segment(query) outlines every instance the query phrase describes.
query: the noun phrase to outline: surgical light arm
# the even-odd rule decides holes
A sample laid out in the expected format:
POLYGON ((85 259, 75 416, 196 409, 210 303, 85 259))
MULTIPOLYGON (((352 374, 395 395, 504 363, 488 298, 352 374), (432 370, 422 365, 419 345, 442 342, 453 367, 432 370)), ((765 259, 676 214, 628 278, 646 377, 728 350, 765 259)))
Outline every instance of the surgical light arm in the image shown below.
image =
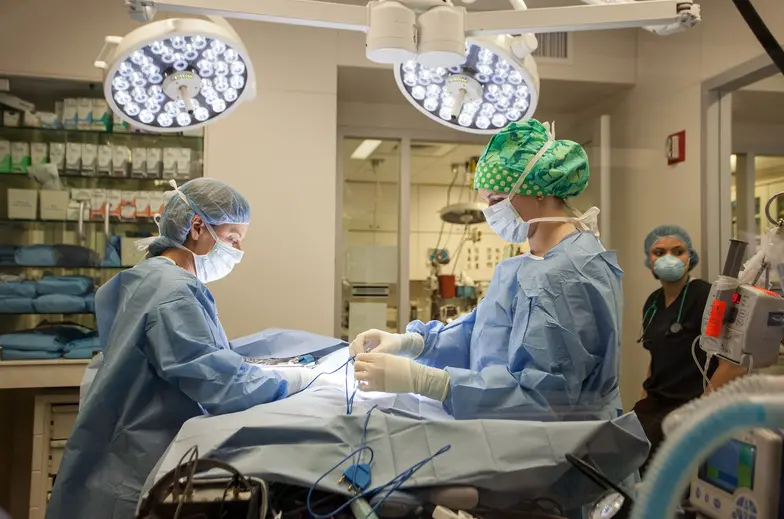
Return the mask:
MULTIPOLYGON (((692 27, 700 21, 700 7, 691 0, 649 0, 642 2, 637 2, 544 8, 521 10, 511 10, 465 13, 465 35, 471 36, 582 31, 677 25, 684 28, 692 27)), ((237 19, 364 32, 368 30, 369 6, 379 2, 373 1, 367 6, 357 6, 310 0, 126 0, 126 6, 134 18, 140 21, 151 21, 157 11, 162 11, 201 15, 211 15, 237 19)), ((401 4, 408 5, 411 0, 401 0, 401 4)))
MULTIPOLYGON (((678 33, 693 27, 696 21, 688 19, 690 17, 685 17, 671 23, 662 25, 655 25, 643 26, 642 28, 652 33, 662 36, 678 33)), ((639 0, 582 0, 585 4, 594 5, 625 4, 637 2, 639 0)), ((697 11, 697 19, 699 16, 699 11, 697 11)))

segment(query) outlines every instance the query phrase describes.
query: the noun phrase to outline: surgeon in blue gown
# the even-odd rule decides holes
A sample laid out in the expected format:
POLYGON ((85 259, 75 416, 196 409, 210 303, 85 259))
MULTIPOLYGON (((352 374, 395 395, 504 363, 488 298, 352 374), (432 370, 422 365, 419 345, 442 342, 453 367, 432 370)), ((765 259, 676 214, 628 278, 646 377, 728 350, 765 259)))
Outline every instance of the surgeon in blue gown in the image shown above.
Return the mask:
POLYGON ((479 159, 474 187, 489 204, 485 212, 487 223, 505 241, 513 243, 529 242, 530 253, 503 261, 497 267, 485 297, 473 312, 446 325, 439 322, 412 322, 402 336, 372 329, 359 335, 349 347, 355 357, 355 376, 362 390, 419 394, 442 402, 446 410, 457 419, 495 418, 550 421, 565 420, 606 420, 620 416, 619 373, 622 296, 621 272, 615 253, 605 250, 598 238, 595 207, 582 214, 571 208, 566 200, 581 194, 588 184, 589 164, 583 147, 571 141, 555 140, 548 125, 531 120, 510 125, 493 137, 479 159))
MULTIPOLYGON (((47 519, 133 519, 143 483, 186 420, 201 415, 237 412, 296 393, 314 381, 308 370, 275 371, 248 363, 231 348, 219 320, 215 302, 206 284, 226 276, 243 256, 241 245, 250 221, 250 207, 246 199, 227 184, 203 177, 183 184, 166 203, 159 225, 160 236, 147 242, 149 257, 133 268, 116 275, 96 292, 96 315, 104 359, 83 399, 73 432, 68 441, 46 514, 47 519)), ((317 384, 330 385, 329 377, 319 377, 317 384)))

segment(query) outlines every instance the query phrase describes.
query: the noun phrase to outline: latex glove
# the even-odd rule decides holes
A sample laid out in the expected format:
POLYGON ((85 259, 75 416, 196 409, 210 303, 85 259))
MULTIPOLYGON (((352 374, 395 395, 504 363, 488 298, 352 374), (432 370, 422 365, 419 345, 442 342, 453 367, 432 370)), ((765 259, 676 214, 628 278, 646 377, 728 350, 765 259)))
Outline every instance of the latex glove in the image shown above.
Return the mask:
POLYGON ((352 357, 362 353, 366 353, 372 351, 376 353, 386 353, 411 358, 416 358, 424 351, 424 338, 420 335, 415 333, 399 334, 393 334, 383 331, 374 329, 359 334, 351 344, 349 348, 349 353, 352 357))
POLYGON ((306 389, 310 389, 316 387, 345 387, 346 382, 345 371, 341 374, 330 374, 324 373, 319 376, 319 373, 311 369, 299 368, 283 368, 275 370, 283 379, 287 381, 287 387, 286 396, 290 396, 306 389))
POLYGON ((357 355, 354 366, 355 372, 355 378, 359 383, 359 389, 363 391, 377 391, 393 393, 414 393, 443 402, 448 394, 450 377, 446 371, 425 366, 410 359, 384 353, 361 353, 357 355))

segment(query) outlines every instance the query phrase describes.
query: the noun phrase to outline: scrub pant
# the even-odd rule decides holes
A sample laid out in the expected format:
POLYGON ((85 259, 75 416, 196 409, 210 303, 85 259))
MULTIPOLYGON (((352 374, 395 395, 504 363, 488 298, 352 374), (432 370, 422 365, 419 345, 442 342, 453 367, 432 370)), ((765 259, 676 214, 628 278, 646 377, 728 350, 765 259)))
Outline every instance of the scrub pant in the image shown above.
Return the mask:
POLYGON ((662 421, 668 414, 686 403, 682 401, 677 401, 649 396, 635 403, 633 410, 636 414, 651 445, 651 449, 648 457, 644 464, 640 467, 640 472, 643 477, 647 468, 661 443, 664 441, 664 434, 662 430, 662 421))

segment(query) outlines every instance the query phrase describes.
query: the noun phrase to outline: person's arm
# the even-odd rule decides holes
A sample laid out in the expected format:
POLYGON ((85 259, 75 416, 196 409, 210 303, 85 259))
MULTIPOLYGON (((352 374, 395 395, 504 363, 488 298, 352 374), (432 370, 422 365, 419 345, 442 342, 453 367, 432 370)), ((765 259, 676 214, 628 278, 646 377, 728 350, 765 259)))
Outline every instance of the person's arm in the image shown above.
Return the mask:
POLYGON ((747 374, 747 368, 735 365, 722 359, 718 359, 718 366, 710 380, 712 382, 705 389, 705 394, 709 394, 712 390, 716 390, 730 382, 747 374))
POLYGON ((203 306, 191 293, 181 293, 159 306, 148 317, 146 330, 147 340, 146 356, 161 377, 177 387, 211 414, 220 414, 241 411, 256 405, 284 398, 287 394, 289 383, 280 373, 264 369, 257 365, 246 363, 241 356, 232 350, 207 315, 203 306))
POLYGON ((469 348, 475 322, 477 309, 457 319, 446 325, 437 320, 426 323, 415 321, 409 324, 406 329, 407 333, 415 333, 421 335, 424 339, 424 348, 421 354, 416 357, 416 361, 428 366, 442 369, 448 366, 468 368, 469 364, 469 348))

